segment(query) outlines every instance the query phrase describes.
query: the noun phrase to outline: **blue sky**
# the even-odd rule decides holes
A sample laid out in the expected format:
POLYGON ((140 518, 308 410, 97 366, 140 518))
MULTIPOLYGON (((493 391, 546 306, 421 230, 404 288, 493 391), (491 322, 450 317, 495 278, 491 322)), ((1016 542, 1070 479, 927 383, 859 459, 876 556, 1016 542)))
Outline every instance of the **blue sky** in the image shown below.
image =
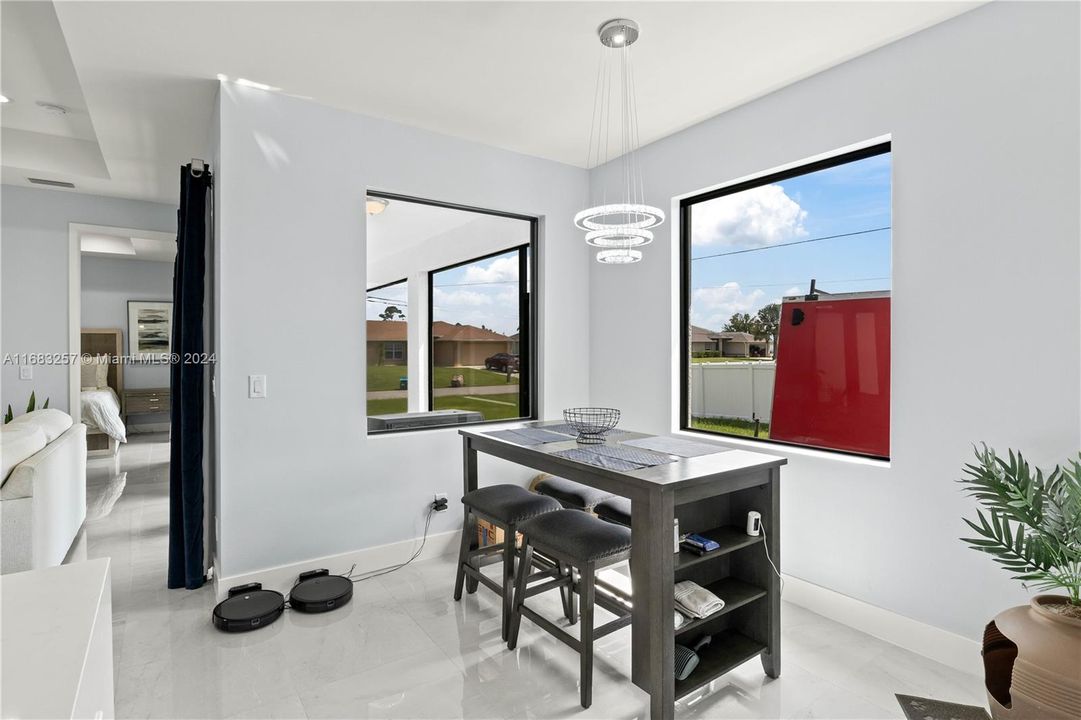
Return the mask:
MULTIPOLYGON (((456 268, 437 273, 433 279, 433 320, 482 326, 510 336, 519 330, 518 305, 518 250, 513 250, 497 256, 456 268)), ((402 283, 371 292, 367 306, 367 319, 376 320, 387 304, 384 300, 391 300, 408 315, 406 284, 402 283)))
POLYGON ((754 313, 763 306, 787 295, 806 291, 811 278, 817 278, 819 288, 833 293, 891 289, 891 230, 784 247, 774 247, 791 242, 891 226, 890 157, 887 153, 701 203, 692 208, 692 258, 744 250, 751 252, 692 261, 691 323, 718 331, 734 312, 754 313))

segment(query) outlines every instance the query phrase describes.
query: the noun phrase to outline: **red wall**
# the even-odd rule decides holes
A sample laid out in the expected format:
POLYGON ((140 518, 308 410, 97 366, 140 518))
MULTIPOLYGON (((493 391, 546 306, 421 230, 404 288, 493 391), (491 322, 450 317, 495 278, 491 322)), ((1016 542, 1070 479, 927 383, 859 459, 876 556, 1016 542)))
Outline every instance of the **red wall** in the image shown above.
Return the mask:
POLYGON ((890 382, 890 297, 831 299, 824 296, 816 301, 783 302, 776 362, 776 375, 770 429, 770 439, 821 448, 839 450, 885 458, 889 456, 890 382), (797 311, 803 311, 803 321, 793 324, 797 311))

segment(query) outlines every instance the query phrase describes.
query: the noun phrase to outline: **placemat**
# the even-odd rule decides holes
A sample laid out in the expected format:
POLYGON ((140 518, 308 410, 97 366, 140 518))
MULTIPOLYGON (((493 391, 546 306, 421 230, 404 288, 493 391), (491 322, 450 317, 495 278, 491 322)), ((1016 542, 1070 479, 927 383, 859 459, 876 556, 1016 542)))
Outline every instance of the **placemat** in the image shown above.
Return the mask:
POLYGON ((622 441, 621 445, 629 445, 687 458, 719 453, 730 451, 726 448, 723 448, 682 438, 667 436, 655 436, 644 438, 622 441))
POLYGON ((571 438, 560 434, 537 428, 518 428, 488 432, 489 436, 527 446, 556 442, 565 442, 571 438))
POLYGON ((554 454, 598 467, 622 471, 629 471, 674 462, 671 457, 648 451, 622 446, 604 445, 578 447, 553 453, 554 454))

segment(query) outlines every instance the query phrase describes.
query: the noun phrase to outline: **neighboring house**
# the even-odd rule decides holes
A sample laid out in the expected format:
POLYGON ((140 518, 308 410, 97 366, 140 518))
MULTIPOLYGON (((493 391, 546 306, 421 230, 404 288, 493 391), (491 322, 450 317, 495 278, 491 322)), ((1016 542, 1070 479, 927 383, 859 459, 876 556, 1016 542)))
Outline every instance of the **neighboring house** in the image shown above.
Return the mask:
MULTIPOLYGON (((483 366, 485 359, 499 352, 516 352, 517 346, 516 336, 507 336, 491 330, 470 325, 455 324, 439 321, 432 323, 433 345, 433 364, 438 367, 483 366)), ((407 323, 402 321, 367 320, 367 365, 407 365, 407 323)))
POLYGON ((725 357, 766 357, 772 355, 772 342, 768 340, 758 340, 751 333, 741 332, 722 332, 714 334, 720 346, 721 355, 725 357))
POLYGON ((707 329, 691 325, 691 352, 698 352, 715 351, 719 350, 719 344, 715 337, 717 333, 707 329))
POLYGON ((516 333, 508 337, 509 338, 511 345, 510 353, 516 355, 520 354, 520 333, 516 333))
POLYGON ((367 365, 407 365, 407 322, 395 320, 367 320, 367 365))
POLYGON ((743 332, 718 332, 691 325, 691 352, 717 352, 724 357, 769 357, 772 353, 772 342, 768 340, 758 340, 752 334, 743 332))

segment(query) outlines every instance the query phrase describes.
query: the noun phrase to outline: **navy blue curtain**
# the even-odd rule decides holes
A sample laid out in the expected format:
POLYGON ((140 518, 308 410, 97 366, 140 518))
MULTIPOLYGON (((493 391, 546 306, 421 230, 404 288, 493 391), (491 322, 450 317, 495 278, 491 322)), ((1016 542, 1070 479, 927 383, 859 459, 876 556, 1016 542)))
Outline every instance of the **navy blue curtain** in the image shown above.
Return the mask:
POLYGON ((211 177, 209 169, 193 174, 191 164, 181 168, 181 194, 178 218, 177 252, 174 271, 173 294, 171 385, 170 519, 168 588, 200 588, 205 581, 203 532, 204 528, 203 422, 204 402, 204 365, 201 360, 204 350, 204 301, 207 234, 210 221, 209 212, 211 177))

